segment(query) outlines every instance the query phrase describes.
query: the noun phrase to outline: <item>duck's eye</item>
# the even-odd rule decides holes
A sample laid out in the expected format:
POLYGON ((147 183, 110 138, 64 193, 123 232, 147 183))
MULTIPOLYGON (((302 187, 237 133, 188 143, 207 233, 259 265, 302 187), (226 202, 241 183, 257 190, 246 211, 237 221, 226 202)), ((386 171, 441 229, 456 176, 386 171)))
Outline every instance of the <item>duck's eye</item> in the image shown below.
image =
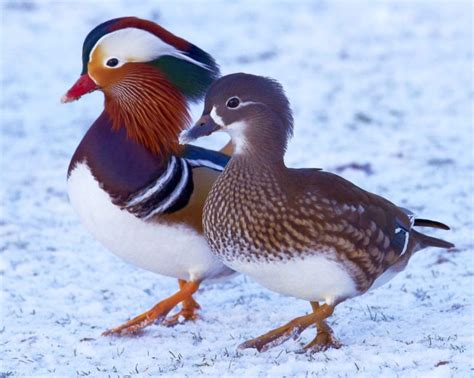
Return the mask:
POLYGON ((237 108, 239 106, 240 102, 240 100, 236 97, 232 97, 227 101, 226 106, 229 108, 237 108))
POLYGON ((111 58, 107 60, 106 65, 109 67, 115 67, 119 64, 119 60, 116 58, 111 58))

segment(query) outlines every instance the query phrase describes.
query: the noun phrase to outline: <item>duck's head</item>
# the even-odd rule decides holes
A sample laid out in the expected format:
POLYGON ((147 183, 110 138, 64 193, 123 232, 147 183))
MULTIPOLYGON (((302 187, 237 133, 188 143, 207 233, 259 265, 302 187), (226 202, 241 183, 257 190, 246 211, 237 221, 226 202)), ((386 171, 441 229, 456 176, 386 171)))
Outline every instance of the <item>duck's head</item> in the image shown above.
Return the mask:
POLYGON ((211 85, 205 97, 205 106, 202 116, 191 129, 184 131, 180 138, 180 143, 186 143, 201 137, 221 130, 229 134, 234 145, 234 155, 245 154, 258 154, 266 157, 281 160, 286 150, 287 142, 293 131, 293 118, 288 100, 281 85, 276 81, 269 78, 242 73, 237 73, 222 77, 211 85))
POLYGON ((81 76, 62 98, 62 102, 71 102, 92 91, 101 90, 105 96, 105 109, 113 122, 115 128, 125 126, 130 137, 144 144, 154 152, 163 152, 163 145, 167 138, 177 140, 177 133, 187 125, 189 115, 187 105, 189 101, 199 100, 205 93, 209 86, 219 75, 218 66, 210 55, 187 41, 174 35, 160 26, 153 22, 133 17, 124 17, 110 20, 99 25, 90 32, 84 41, 82 59, 83 66, 81 76))

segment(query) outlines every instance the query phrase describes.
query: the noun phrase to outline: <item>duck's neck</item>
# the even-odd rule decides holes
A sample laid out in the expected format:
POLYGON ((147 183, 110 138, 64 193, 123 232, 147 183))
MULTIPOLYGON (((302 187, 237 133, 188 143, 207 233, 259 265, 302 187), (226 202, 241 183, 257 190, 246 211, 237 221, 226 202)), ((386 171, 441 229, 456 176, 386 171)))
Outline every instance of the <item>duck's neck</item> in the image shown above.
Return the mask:
POLYGON ((284 162, 284 157, 288 138, 286 130, 279 119, 270 114, 263 113, 259 118, 255 117, 252 124, 247 124, 239 130, 229 131, 234 148, 233 159, 236 165, 243 166, 248 166, 249 169, 257 170, 261 169, 279 171, 286 169, 284 162))
POLYGON ((186 98, 159 70, 145 64, 138 64, 131 67, 122 80, 104 90, 105 98, 105 111, 111 120, 113 129, 117 131, 124 126, 128 138, 141 145, 153 154, 164 156, 178 153, 181 148, 178 141, 179 133, 189 124, 189 115, 186 98))

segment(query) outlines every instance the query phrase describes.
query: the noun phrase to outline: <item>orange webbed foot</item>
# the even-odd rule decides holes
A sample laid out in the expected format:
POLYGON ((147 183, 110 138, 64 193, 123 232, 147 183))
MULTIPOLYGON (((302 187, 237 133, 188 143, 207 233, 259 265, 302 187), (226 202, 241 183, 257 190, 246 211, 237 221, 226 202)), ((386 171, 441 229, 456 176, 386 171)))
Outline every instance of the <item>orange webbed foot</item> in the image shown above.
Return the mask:
POLYGON ((126 335, 135 334, 139 332, 144 328, 155 323, 161 322, 166 316, 169 310, 165 311, 164 309, 160 311, 160 308, 154 308, 144 313, 137 316, 123 324, 119 326, 106 331, 102 333, 103 336, 116 335, 126 335))
POLYGON ((296 340, 307 327, 314 323, 311 317, 313 314, 308 315, 297 318, 282 326, 256 338, 247 341, 239 345, 239 349, 256 348, 259 352, 267 350, 275 346, 279 345, 292 338, 296 340))
MULTIPOLYGON (((291 338, 296 339, 300 336, 303 331, 311 325, 316 324, 319 329, 324 320, 333 313, 334 307, 333 307, 326 304, 322 306, 313 306, 314 312, 310 314, 296 318, 283 326, 273 330, 259 337, 246 341, 239 346, 240 349, 253 348, 257 349, 259 352, 264 351, 281 344, 291 338)), ((318 340, 323 341, 323 336, 318 340)), ((313 345, 312 341, 308 346, 313 345)))
POLYGON ((184 301, 188 301, 190 303, 195 303, 199 308, 199 305, 192 299, 192 295, 199 289, 199 283, 193 282, 180 281, 180 290, 168 298, 160 302, 150 310, 130 320, 118 327, 106 331, 102 334, 103 336, 116 335, 126 335, 135 334, 142 330, 142 329, 155 323, 160 323, 165 319, 167 315, 175 306, 184 301))
POLYGON ((309 351, 314 353, 319 352, 325 351, 332 348, 339 349, 342 345, 342 343, 336 339, 330 327, 324 322, 321 324, 317 325, 317 329, 318 329, 316 337, 309 343, 302 348, 298 353, 304 353, 309 351))
POLYGON ((184 322, 189 321, 194 321, 199 318, 198 311, 201 308, 198 302, 197 302, 192 298, 183 301, 182 308, 179 312, 163 320, 161 324, 165 326, 171 327, 176 325, 180 323, 180 318, 182 317, 184 322))
MULTIPOLYGON (((324 351, 331 348, 339 349, 342 345, 335 337, 333 332, 325 320, 321 320, 316 322, 317 334, 315 338, 309 343, 302 348, 299 352, 304 353, 308 351, 315 352, 319 352, 324 351)), ((317 312, 320 307, 319 302, 311 302, 313 312, 317 312)))

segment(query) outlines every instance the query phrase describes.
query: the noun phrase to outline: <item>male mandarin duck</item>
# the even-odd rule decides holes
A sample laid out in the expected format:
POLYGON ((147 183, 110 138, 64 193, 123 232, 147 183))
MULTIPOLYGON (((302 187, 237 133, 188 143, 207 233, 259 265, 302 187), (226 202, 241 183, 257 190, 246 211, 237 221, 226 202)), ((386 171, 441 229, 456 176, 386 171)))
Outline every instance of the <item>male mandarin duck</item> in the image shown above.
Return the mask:
POLYGON ((271 79, 245 74, 232 74, 219 79, 210 88, 206 96, 203 115, 193 128, 182 133, 181 141, 190 141, 219 130, 230 134, 234 148, 234 155, 212 187, 204 207, 203 221, 205 234, 214 254, 232 269, 248 275, 271 290, 310 301, 313 310, 311 314, 296 318, 285 325, 255 339, 246 342, 240 347, 262 350, 281 343, 291 337, 297 338, 309 325, 316 324, 318 334, 304 349, 317 350, 339 346, 325 320, 333 313, 335 306, 347 299, 360 295, 371 289, 379 286, 404 269, 414 252, 427 247, 451 248, 453 244, 423 234, 415 230, 414 226, 449 229, 447 225, 434 221, 417 218, 410 212, 377 195, 368 192, 338 176, 318 169, 291 169, 286 167, 283 160, 288 140, 293 130, 293 118, 289 103, 281 86, 271 79))
POLYGON ((167 324, 175 324, 181 315, 187 320, 194 319, 199 306, 192 297, 203 280, 223 277, 233 274, 232 270, 225 266, 211 253, 203 235, 202 212, 204 201, 213 183, 228 161, 228 157, 221 153, 193 146, 180 146, 178 140, 179 133, 189 122, 188 102, 202 99, 209 85, 219 76, 218 66, 209 54, 151 21, 130 17, 124 17, 107 21, 93 29, 83 43, 83 69, 80 77, 62 99, 62 103, 77 100, 83 95, 98 89, 105 94, 105 109, 83 138, 72 158, 68 172, 68 193, 71 202, 86 227, 94 237, 115 254, 138 267, 167 276, 178 278, 180 290, 143 314, 103 334, 133 333, 155 322, 164 320, 169 311, 182 302, 182 310, 173 317, 166 319, 167 324))

